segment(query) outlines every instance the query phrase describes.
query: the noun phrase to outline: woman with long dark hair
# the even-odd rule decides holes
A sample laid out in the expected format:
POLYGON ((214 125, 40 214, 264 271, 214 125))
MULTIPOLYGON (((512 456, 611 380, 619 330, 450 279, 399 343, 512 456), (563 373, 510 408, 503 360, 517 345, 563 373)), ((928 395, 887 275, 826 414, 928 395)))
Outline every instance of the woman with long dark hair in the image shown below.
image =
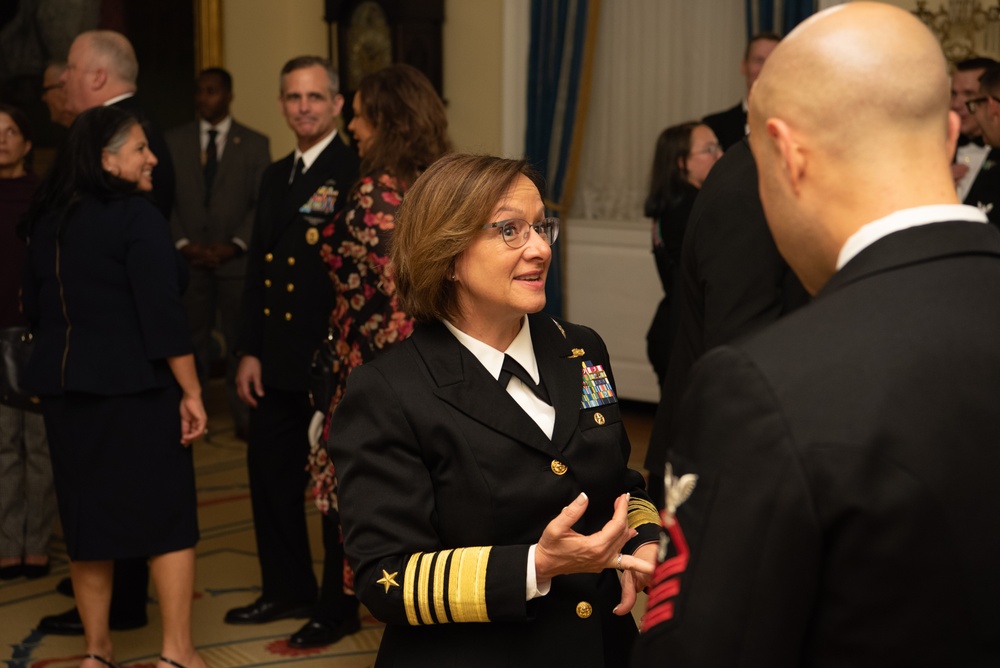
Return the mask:
POLYGON ((652 219, 652 247, 657 269, 665 295, 658 308, 647 335, 647 352, 661 385, 664 380, 676 325, 674 311, 674 278, 680 262, 681 250, 688 219, 697 193, 712 167, 724 153, 710 126, 696 122, 687 122, 666 128, 658 137, 650 181, 650 186, 644 209, 645 216, 652 219))
POLYGON ((205 431, 206 417, 180 298, 179 265, 166 220, 146 195, 152 190, 152 169, 157 163, 139 121, 130 112, 103 106, 84 111, 71 126, 64 151, 40 187, 27 220, 28 268, 24 289, 24 307, 35 333, 35 349, 27 371, 27 386, 40 395, 50 446, 59 512, 64 531, 75 598, 84 628, 87 651, 80 668, 113 666, 113 648, 108 626, 114 559, 149 556, 163 621, 162 666, 204 667, 192 643, 190 621, 198 530, 191 442, 205 431))
MULTIPOLYGON (((450 149, 444 105, 428 79, 418 70, 406 64, 395 64, 363 77, 353 99, 354 116, 347 129, 353 134, 361 159, 361 177, 353 189, 345 213, 323 231, 322 253, 329 266, 337 297, 331 319, 330 339, 335 379, 329 406, 315 407, 329 417, 340 402, 350 372, 408 336, 413 328, 412 319, 398 304, 391 276, 385 271, 397 211, 409 187, 419 174, 450 149)), ((328 644, 358 629, 357 600, 353 591, 353 574, 344 562, 337 513, 335 470, 325 448, 326 439, 314 434, 309 459, 317 505, 324 514, 325 563, 320 601, 310 621, 289 640, 291 646, 302 648, 328 644)))

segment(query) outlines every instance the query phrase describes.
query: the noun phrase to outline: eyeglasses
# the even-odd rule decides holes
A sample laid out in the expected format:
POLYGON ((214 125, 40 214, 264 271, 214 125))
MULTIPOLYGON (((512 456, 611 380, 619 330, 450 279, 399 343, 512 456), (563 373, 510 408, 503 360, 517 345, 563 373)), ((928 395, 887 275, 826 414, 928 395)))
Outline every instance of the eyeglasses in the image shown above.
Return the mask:
POLYGON ((546 217, 542 221, 531 223, 522 219, 510 219, 484 224, 482 229, 498 228, 500 236, 509 248, 519 248, 527 244, 532 229, 550 245, 554 243, 558 237, 560 221, 554 217, 546 217))
POLYGON ((970 114, 974 114, 979 106, 980 105, 986 103, 991 99, 1000 103, 1000 99, 992 95, 988 95, 986 96, 969 100, 965 102, 965 105, 970 114))
POLYGON ((712 143, 707 145, 703 148, 699 150, 691 152, 691 155, 705 154, 714 156, 722 152, 722 147, 717 143, 712 143))

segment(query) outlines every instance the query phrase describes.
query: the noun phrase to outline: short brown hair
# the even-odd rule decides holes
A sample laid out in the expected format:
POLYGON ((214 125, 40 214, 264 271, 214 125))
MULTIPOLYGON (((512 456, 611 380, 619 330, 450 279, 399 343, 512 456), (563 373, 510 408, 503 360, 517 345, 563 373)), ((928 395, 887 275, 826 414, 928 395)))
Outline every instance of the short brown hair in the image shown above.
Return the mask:
POLYGON ((430 164, 452 149, 447 132, 447 118, 444 105, 427 77, 414 67, 404 64, 394 64, 367 75, 360 81, 357 92, 360 97, 362 116, 369 121, 375 131, 374 140, 362 160, 361 173, 367 173, 375 169, 385 169, 398 178, 407 188, 430 164))
POLYGON ((396 216, 394 234, 390 257, 397 293, 405 311, 420 321, 453 320, 459 315, 455 283, 450 279, 455 259, 471 245, 489 219, 496 205, 520 175, 525 175, 538 187, 540 195, 544 195, 539 174, 525 160, 513 160, 490 156, 453 153, 442 157, 423 173, 406 194, 396 216))

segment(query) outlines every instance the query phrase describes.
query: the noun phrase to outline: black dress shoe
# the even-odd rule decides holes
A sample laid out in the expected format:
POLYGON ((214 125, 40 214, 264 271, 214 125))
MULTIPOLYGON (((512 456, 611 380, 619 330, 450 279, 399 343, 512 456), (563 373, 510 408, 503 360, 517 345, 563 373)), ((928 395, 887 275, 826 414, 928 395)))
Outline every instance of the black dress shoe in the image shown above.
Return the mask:
POLYGON ((291 647, 301 649, 325 646, 335 643, 341 639, 360 630, 361 624, 357 617, 342 621, 329 623, 316 620, 311 620, 292 636, 287 643, 291 647))
POLYGON ((50 572, 51 567, 49 561, 44 564, 32 564, 24 563, 24 574, 27 579, 36 579, 47 576, 50 572))
POLYGON ((21 577, 24 573, 24 563, 19 563, 6 566, 0 567, 0 580, 12 580, 21 577))
MULTIPOLYGON (((77 609, 73 608, 63 613, 43 617, 39 623, 37 629, 41 633, 53 635, 78 636, 85 632, 77 609)), ((141 628, 148 624, 148 619, 145 614, 140 617, 126 618, 110 617, 109 626, 111 630, 131 630, 141 628)))
POLYGON ((70 577, 65 577, 59 581, 56 587, 56 591, 59 593, 72 598, 74 597, 74 593, 72 581, 70 577))
POLYGON ((250 605, 232 609, 227 612, 224 619, 225 623, 232 624, 259 624, 287 618, 306 618, 310 616, 314 603, 296 603, 269 601, 262 597, 250 605))

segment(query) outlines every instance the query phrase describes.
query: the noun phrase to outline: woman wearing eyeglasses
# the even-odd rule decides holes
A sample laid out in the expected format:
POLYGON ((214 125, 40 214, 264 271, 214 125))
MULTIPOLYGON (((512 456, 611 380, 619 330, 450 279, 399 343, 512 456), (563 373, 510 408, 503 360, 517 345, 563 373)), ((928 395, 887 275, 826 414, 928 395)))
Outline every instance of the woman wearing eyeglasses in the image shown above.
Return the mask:
POLYGON ((545 304, 544 287, 560 222, 545 215, 538 178, 525 162, 452 153, 432 165, 409 190, 397 216, 390 262, 401 304, 418 322, 413 334, 396 349, 355 370, 332 420, 329 446, 338 474, 346 553, 356 573, 355 592, 377 618, 387 623, 375 666, 625 666, 636 631, 630 609, 652 571, 659 536, 657 513, 645 494, 642 475, 628 468, 630 445, 621 420, 606 346, 593 330, 540 313, 545 304))
POLYGON ((721 158, 723 151, 712 129, 703 123, 687 122, 666 128, 659 136, 654 156, 649 192, 645 204, 645 216, 652 219, 652 247, 657 269, 665 295, 658 308, 647 335, 647 353, 661 386, 665 377, 676 326, 675 301, 673 297, 674 278, 680 263, 681 249, 687 223, 696 195, 714 164, 721 158))

